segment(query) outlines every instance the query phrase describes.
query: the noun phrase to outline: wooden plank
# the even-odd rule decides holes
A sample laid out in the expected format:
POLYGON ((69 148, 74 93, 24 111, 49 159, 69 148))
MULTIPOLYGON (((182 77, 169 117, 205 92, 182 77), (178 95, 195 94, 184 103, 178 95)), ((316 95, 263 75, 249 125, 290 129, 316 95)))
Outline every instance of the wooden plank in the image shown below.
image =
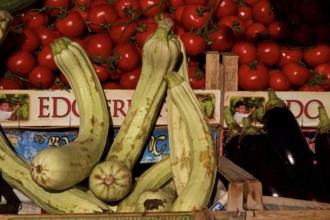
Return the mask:
POLYGON ((223 67, 223 71, 224 85, 223 90, 226 91, 238 91, 238 59, 239 57, 235 54, 231 52, 223 52, 221 53, 220 62, 223 67))
POLYGON ((255 177, 240 167, 235 164, 227 158, 223 156, 222 156, 218 158, 218 172, 226 178, 229 182, 242 183, 246 182, 247 181, 258 181, 255 177))
POLYGON ((245 212, 229 211, 219 211, 215 212, 209 211, 204 211, 205 215, 208 220, 245 220, 245 212))
POLYGON ((246 181, 244 185, 244 191, 243 206, 245 210, 263 210, 263 204, 262 189, 262 185, 260 181, 246 181))
POLYGON ((244 189, 244 184, 243 182, 239 183, 233 182, 228 184, 228 197, 226 210, 229 211, 233 211, 242 212, 244 209, 243 205, 244 189))
POLYGON ((307 209, 317 210, 326 209, 330 210, 330 204, 321 202, 313 201, 302 200, 290 198, 279 197, 263 196, 263 199, 264 209, 273 210, 281 210, 285 209, 286 210, 307 209))
POLYGON ((246 220, 329 220, 330 218, 330 210, 294 210, 296 211, 288 210, 283 210, 279 211, 247 211, 246 214, 246 220))
POLYGON ((262 191, 262 187, 261 182, 252 175, 240 167, 235 164, 227 158, 223 156, 218 158, 218 171, 228 182, 228 193, 227 210, 232 211, 239 210, 237 211, 250 210, 263 210, 262 191))
POLYGON ((221 71, 220 62, 220 56, 219 52, 215 51, 207 51, 205 55, 206 57, 205 72, 206 78, 205 89, 217 89, 222 90, 223 88, 224 79, 223 78, 223 71, 221 71))

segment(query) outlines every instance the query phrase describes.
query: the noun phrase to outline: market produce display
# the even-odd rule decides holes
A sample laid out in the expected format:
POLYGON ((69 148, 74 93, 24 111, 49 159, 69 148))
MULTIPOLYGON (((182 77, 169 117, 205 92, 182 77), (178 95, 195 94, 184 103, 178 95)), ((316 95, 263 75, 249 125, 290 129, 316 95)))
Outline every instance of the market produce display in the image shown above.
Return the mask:
MULTIPOLYGON (((111 122, 105 96, 99 80, 87 53, 80 44, 66 37, 62 37, 55 40, 50 44, 56 65, 65 75, 76 98, 81 116, 78 136, 71 142, 61 147, 55 148, 46 148, 37 153, 30 164, 22 160, 13 150, 2 132, 0 138, 0 170, 3 177, 8 183, 22 192, 47 212, 52 214, 57 213, 101 213, 105 212, 164 211, 161 207, 166 207, 166 211, 176 211, 181 212, 202 210, 208 207, 214 188, 217 169, 217 158, 214 139, 209 123, 189 82, 179 75, 188 76, 188 71, 184 58, 184 46, 174 33, 169 32, 174 22, 167 18, 158 21, 155 32, 145 41, 142 51, 142 72, 132 99, 131 105, 124 121, 112 143, 107 147, 108 135, 111 131, 111 122), (172 163, 169 156, 164 155, 162 159, 147 169, 140 175, 131 172, 145 145, 158 116, 158 111, 165 101, 166 93, 173 100, 171 107, 175 107, 186 127, 186 138, 189 145, 187 162, 191 165, 191 170, 185 184, 179 193, 173 183, 172 172, 181 172, 176 169, 172 170, 172 163), (160 190, 168 193, 159 193, 158 198, 149 192, 160 190), (90 180, 87 186, 81 184, 86 178, 90 180), (197 199, 195 191, 203 192, 197 199), (73 196, 80 196, 80 200, 75 201, 73 196), (86 209, 87 203, 95 203, 86 209), (106 154, 105 159, 101 158, 102 154, 106 154), (19 180, 24 177, 24 181, 19 180)), ((172 121, 175 128, 176 122, 172 121)))
MULTIPOLYGON (((103 0, 63 0, 59 1, 49 0, 38 1, 24 0, 32 4, 19 11, 14 11, 12 29, 1 48, 3 73, 5 73, 1 78, 3 89, 56 89, 68 86, 66 79, 53 62, 48 43, 62 35, 77 41, 86 49, 93 62, 103 87, 109 89, 135 89, 141 70, 141 49, 145 40, 155 31, 158 19, 168 17, 175 23, 171 30, 183 41, 189 61, 189 75, 192 87, 197 90, 205 87, 205 75, 204 71, 205 52, 209 50, 224 52, 233 52, 239 56, 238 82, 240 90, 260 91, 269 88, 282 91, 298 90, 303 91, 323 91, 329 89, 330 26, 329 21, 329 2, 324 0, 262 0, 258 1, 244 0, 197 0, 193 1, 175 0, 154 0, 150 1, 136 0, 118 0, 110 2, 103 0), (40 69, 39 65, 47 68, 40 69)), ((14 1, 11 6, 15 8, 19 1, 14 1)), ((4 2, 2 8, 8 8, 4 2)))

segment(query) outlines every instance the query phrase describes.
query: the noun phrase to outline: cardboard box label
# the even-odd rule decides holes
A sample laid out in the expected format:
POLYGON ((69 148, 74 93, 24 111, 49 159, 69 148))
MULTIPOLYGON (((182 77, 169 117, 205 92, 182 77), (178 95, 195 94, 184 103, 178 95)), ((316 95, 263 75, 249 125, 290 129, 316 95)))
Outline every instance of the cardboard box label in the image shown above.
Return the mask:
MULTIPOLYGON (((22 157, 26 162, 31 162, 34 156, 40 151, 45 148, 54 147, 61 147, 68 143, 73 141, 78 135, 78 130, 68 131, 63 131, 51 130, 47 131, 31 130, 9 129, 5 129, 4 132, 11 143, 14 149, 20 157, 22 157)), ((169 155, 170 151, 169 147, 168 132, 167 128, 158 128, 153 130, 147 142, 140 161, 138 163, 152 163, 157 162, 165 155, 169 155)), ((212 132, 215 140, 218 140, 218 134, 216 128, 212 128, 212 132)), ((117 132, 114 132, 114 137, 116 136, 117 132)), ((104 150, 107 152, 108 148, 104 150)))
MULTIPOLYGON (((20 105, 17 113, 10 119, 1 119, 1 110, 0 113, 0 122, 3 127, 11 127, 15 128, 24 127, 61 127, 70 128, 79 127, 79 112, 75 98, 71 91, 59 90, 55 91, 45 90, 4 90, 0 92, 0 100, 7 100, 10 104, 11 108, 15 108, 15 106, 20 105)), ((127 113, 134 91, 135 90, 105 90, 106 99, 109 105, 113 125, 118 128, 122 123, 127 113)), ((209 119, 210 124, 220 124, 220 90, 196 90, 195 93, 209 119)), ((156 123, 158 125, 167 125, 167 110, 166 99, 156 123)))
MULTIPOLYGON (((330 101, 329 103, 330 93, 328 92, 276 92, 276 95, 285 102, 288 107, 293 113, 301 127, 316 127, 319 122, 318 115, 318 106, 324 106, 330 117, 330 101)), ((247 110, 255 106, 261 114, 264 109, 265 104, 268 100, 268 96, 267 92, 226 92, 224 96, 224 105, 229 106, 234 114, 235 111, 234 106, 237 101, 243 100, 247 105, 247 110)), ((261 124, 257 117, 253 119, 257 126, 261 124)), ((224 123, 224 124, 226 128, 226 124, 224 123)))

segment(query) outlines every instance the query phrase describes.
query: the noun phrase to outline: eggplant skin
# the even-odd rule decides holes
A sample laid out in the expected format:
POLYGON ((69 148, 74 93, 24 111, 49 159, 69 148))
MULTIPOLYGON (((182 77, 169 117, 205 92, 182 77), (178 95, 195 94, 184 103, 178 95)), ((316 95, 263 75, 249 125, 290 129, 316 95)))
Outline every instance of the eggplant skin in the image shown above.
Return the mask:
POLYGON ((264 195, 272 196, 291 197, 291 198, 296 197, 296 193, 293 192, 295 185, 288 170, 278 152, 265 132, 260 134, 247 135, 242 138, 240 142, 240 148, 243 165, 244 169, 261 181, 264 195))
POLYGON ((291 174, 295 180, 296 189, 298 192, 298 199, 313 200, 323 202, 327 201, 330 196, 328 196, 329 186, 325 186, 325 177, 321 175, 319 167, 314 165, 314 158, 313 153, 310 149, 300 126, 292 113, 288 108, 282 107, 276 107, 266 111, 263 120, 263 127, 276 147, 280 155, 285 162, 291 174))
POLYGON ((234 136, 224 144, 224 156, 225 156, 229 159, 234 163, 240 167, 243 168, 242 160, 241 155, 240 149, 239 146, 239 135, 235 135, 237 136, 234 136))
POLYGON ((299 125, 292 112, 288 108, 282 107, 276 107, 266 111, 263 117, 263 127, 269 136, 274 145, 278 150, 281 156, 291 171, 292 175, 295 177, 298 182, 304 183, 308 177, 306 174, 312 172, 313 172, 313 159, 313 153, 310 149, 302 131, 299 125))

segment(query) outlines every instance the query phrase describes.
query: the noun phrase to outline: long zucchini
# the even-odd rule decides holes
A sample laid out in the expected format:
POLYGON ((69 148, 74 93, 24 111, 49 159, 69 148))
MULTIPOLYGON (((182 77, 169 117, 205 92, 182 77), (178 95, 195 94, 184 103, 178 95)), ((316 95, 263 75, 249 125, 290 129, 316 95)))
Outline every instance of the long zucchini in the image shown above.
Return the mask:
POLYGON ((207 119, 202 111, 199 103, 189 83, 175 73, 171 72, 164 77, 168 85, 168 92, 173 102, 179 110, 186 125, 186 126, 190 140, 190 149, 192 153, 191 162, 191 169, 188 181, 186 185, 181 193, 174 202, 172 207, 172 211, 194 211, 201 210, 208 207, 207 206, 214 188, 216 174, 217 172, 215 147, 212 133, 207 119))
POLYGON ((83 213, 99 213, 112 212, 109 206, 90 194, 75 188, 68 189, 68 190, 53 192, 46 190, 42 187, 36 184, 31 177, 28 164, 19 157, 13 150, 10 143, 1 129, 0 136, 0 171, 3 178, 7 183, 24 194, 49 214, 83 213))
POLYGON ((37 0, 4 0, 0 1, 0 10, 4 10, 10 12, 10 13, 14 13, 20 11, 20 10, 25 8, 37 2, 37 0))
MULTIPOLYGON (((109 166, 109 163, 124 163, 129 172, 131 172, 141 153, 158 117, 159 111, 165 100, 166 90, 166 84, 163 79, 167 72, 173 70, 176 66, 179 59, 180 51, 180 46, 176 36, 171 37, 170 30, 174 23, 169 19, 159 20, 158 26, 154 34, 150 36, 143 46, 142 55, 142 68, 140 77, 129 108, 126 116, 112 144, 104 162, 97 164, 94 169, 105 170, 101 167, 109 166)), ((125 185, 122 181, 121 187, 117 187, 116 181, 106 181, 112 179, 116 180, 116 173, 112 172, 102 172, 102 174, 93 171, 89 178, 89 186, 91 190, 97 197, 109 202, 112 201, 117 201, 123 198, 124 192, 129 192, 131 184, 128 180, 125 185)))
POLYGON ((77 43, 67 38, 62 37, 51 44, 55 62, 59 68, 65 75, 68 80, 74 95, 76 99, 80 116, 80 125, 78 135, 74 140, 59 148, 46 148, 37 153, 31 163, 31 174, 36 183, 45 188, 53 190, 60 190, 67 189, 79 183, 88 177, 92 169, 100 160, 107 143, 110 124, 111 124, 108 106, 102 87, 91 62, 85 50, 77 43))

